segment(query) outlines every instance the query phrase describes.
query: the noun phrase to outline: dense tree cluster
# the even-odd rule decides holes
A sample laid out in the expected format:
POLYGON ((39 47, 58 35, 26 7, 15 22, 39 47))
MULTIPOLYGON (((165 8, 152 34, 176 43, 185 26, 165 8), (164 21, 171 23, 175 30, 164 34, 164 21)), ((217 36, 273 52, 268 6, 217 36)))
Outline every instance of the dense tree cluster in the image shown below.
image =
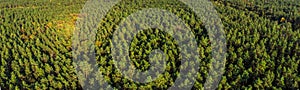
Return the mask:
POLYGON ((77 78, 72 65, 72 60, 71 45, 70 36, 66 36, 65 28, 58 28, 61 23, 56 21, 63 19, 62 17, 57 17, 57 16, 71 13, 78 10, 83 2, 84 1, 70 2, 70 0, 52 2, 52 3, 44 1, 20 0, 11 1, 9 0, 5 0, 0 2, 1 9, 0 10, 0 36, 1 38, 0 43, 0 60, 1 58, 0 67, 0 87, 3 89, 41 89, 68 88, 72 89, 77 87, 77 78), (63 5, 58 5, 60 3, 63 5))
MULTIPOLYGON (((175 81, 178 77, 181 58, 179 55, 181 51, 178 48, 178 42, 169 34, 160 29, 154 28, 146 29, 134 36, 130 44, 128 54, 135 67, 142 71, 148 70, 151 66, 149 56, 153 50, 158 49, 164 52, 167 61, 165 71, 158 78, 151 82, 147 83, 138 83, 128 79, 121 74, 116 68, 113 61, 111 53, 111 45, 113 34, 123 20, 130 15, 142 9, 149 8, 158 8, 166 10, 174 14, 184 21, 191 29, 197 40, 200 62, 199 70, 193 70, 198 73, 193 89, 202 89, 207 78, 209 67, 212 57, 212 45, 206 29, 200 19, 202 17, 196 15, 191 8, 176 0, 126 0, 122 1, 112 8, 103 19, 99 23, 98 31, 96 35, 95 46, 95 52, 98 70, 93 70, 83 69, 83 73, 75 73, 75 67, 72 60, 72 41, 71 37, 73 32, 76 19, 80 18, 79 12, 86 0, 43 0, 39 1, 35 0, 18 0, 14 1, 4 0, 0 5, 0 87, 3 89, 76 89, 89 86, 79 84, 78 78, 86 77, 90 75, 100 76, 94 71, 100 71, 103 79, 116 89, 166 89, 173 85, 175 81)), ((218 86, 218 89, 230 89, 234 88, 249 89, 295 89, 299 88, 300 76, 299 72, 300 68, 300 9, 300 4, 295 1, 287 1, 277 0, 273 1, 241 0, 211 0, 218 12, 224 26, 226 36, 227 56, 225 71, 218 86)), ((99 79, 99 77, 95 79, 90 79, 89 85, 102 85, 103 81, 94 82, 99 79)), ((143 21, 138 20, 132 19, 132 22, 138 23, 143 21)), ((189 85, 188 80, 180 86, 189 85)), ((83 63, 82 66, 89 66, 89 63, 83 63)), ((171 22, 164 24, 169 25, 175 24, 171 22)), ((129 26, 134 23, 125 23, 129 26)), ((178 33, 180 33, 180 27, 178 27, 178 33)), ((131 29, 128 27, 121 30, 131 29)), ((192 59, 195 56, 189 55, 192 59)), ((140 18, 147 17, 142 15, 140 18)), ((159 55, 156 57, 164 57, 159 55)))

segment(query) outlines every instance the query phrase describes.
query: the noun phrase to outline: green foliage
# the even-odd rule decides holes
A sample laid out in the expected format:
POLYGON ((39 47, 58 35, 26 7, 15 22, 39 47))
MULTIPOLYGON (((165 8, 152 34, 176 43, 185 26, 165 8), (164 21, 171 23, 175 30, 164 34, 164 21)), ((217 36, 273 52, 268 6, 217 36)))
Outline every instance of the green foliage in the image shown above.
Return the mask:
MULTIPOLYGON (((167 33, 155 28, 150 28, 138 33, 132 40, 128 53, 134 66, 141 71, 146 71, 151 67, 149 55, 154 49, 160 49, 165 53, 167 62, 165 71, 158 76, 155 80, 150 77, 146 79, 154 81, 147 83, 138 83, 125 78, 116 68, 113 62, 111 54, 111 38, 120 21, 132 14, 144 8, 157 8, 164 9, 176 15, 187 23, 196 37, 200 59, 201 59, 199 68, 196 79, 193 89, 203 89, 204 83, 207 79, 209 67, 212 57, 212 50, 211 43, 203 24, 200 20, 201 16, 197 16, 192 10, 182 3, 174 0, 123 0, 109 11, 105 17, 99 24, 95 45, 96 58, 99 70, 94 70, 90 69, 91 65, 86 62, 79 64, 82 66, 90 66, 85 68, 80 68, 83 72, 76 74, 72 59, 71 37, 74 27, 75 21, 81 17, 80 11, 86 0, 3 0, 0 4, 0 87, 3 89, 79 89, 87 85, 80 85, 78 78, 86 77, 93 74, 96 78, 89 81, 89 85, 103 85, 102 79, 106 81, 116 89, 166 89, 173 85, 175 80, 179 77, 179 68, 181 59, 179 55, 181 51, 178 48, 178 43, 172 36, 167 33), (101 74, 104 77, 97 77, 101 74), (94 73, 96 71, 101 73, 94 73)), ((226 89, 298 89, 300 80, 299 68, 300 60, 300 14, 299 8, 300 4, 296 1, 291 1, 277 0, 273 1, 265 0, 261 1, 257 0, 211 0, 215 6, 223 23, 226 36, 227 56, 225 72, 222 77, 218 86, 219 90, 226 89)), ((179 87, 191 84, 188 79, 179 87)), ((123 28, 125 32, 133 27, 123 28)), ((139 21, 135 19, 131 21, 138 23, 139 21)), ((129 26, 134 23, 125 22, 129 26)), ((85 59, 91 59, 87 56, 84 56, 85 59)), ((171 25, 174 23, 166 23, 166 25, 171 25)), ((178 27, 178 33, 180 33, 180 27, 178 27)), ((189 58, 195 58, 191 54, 189 58)), ((126 33, 124 37, 131 34, 126 33)), ((125 64, 119 67, 125 67, 125 64)))

